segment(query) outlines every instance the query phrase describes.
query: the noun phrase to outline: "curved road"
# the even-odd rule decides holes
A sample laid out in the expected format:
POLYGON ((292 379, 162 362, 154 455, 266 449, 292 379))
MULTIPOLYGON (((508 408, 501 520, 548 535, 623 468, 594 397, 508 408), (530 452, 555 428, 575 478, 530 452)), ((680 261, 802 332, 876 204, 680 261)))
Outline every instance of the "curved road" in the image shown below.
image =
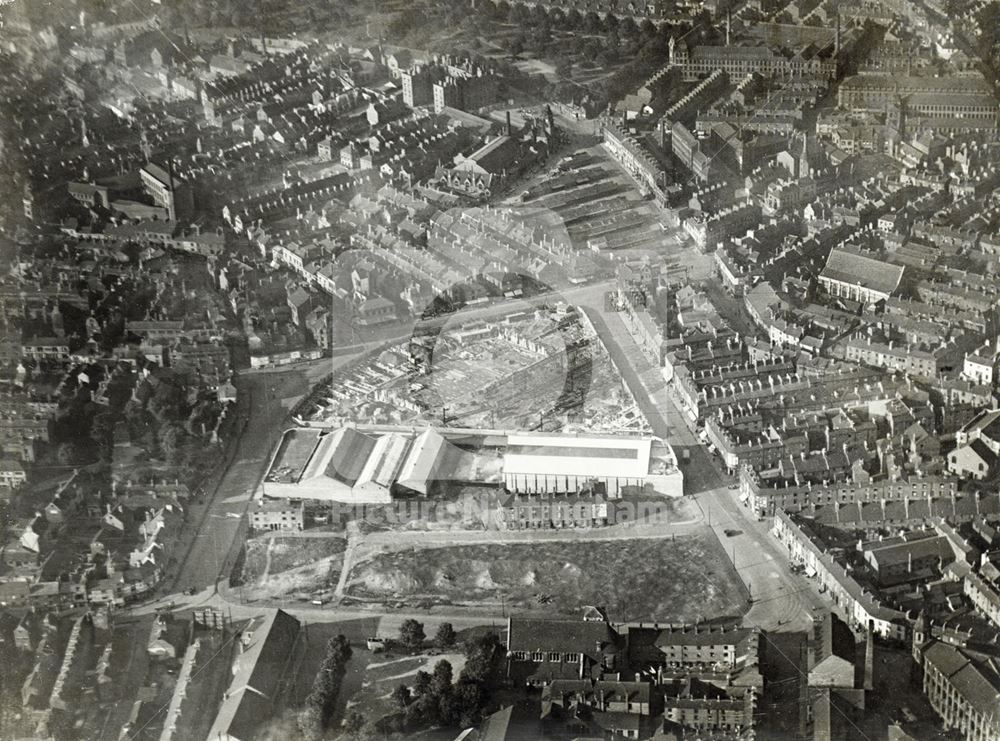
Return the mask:
MULTIPOLYGON (((745 622, 771 630, 806 630, 812 610, 825 606, 804 577, 790 573, 787 554, 751 512, 737 502, 735 492, 728 488, 731 480, 724 476, 684 421, 669 396, 660 371, 647 360, 617 313, 604 311, 604 295, 611 286, 608 282, 566 290, 561 296, 583 306, 653 430, 679 450, 688 449, 691 458, 684 468, 686 493, 692 495, 747 586, 754 600, 745 622)), ((239 379, 247 422, 230 464, 225 465, 204 508, 194 513, 198 523, 193 532, 193 542, 172 588, 181 591, 193 587, 200 592, 189 598, 175 593, 136 609, 143 612, 174 603, 176 608, 210 605, 250 616, 266 606, 283 607, 314 622, 350 619, 379 619, 379 613, 363 610, 335 610, 313 605, 243 605, 236 594, 217 582, 224 582, 241 538, 241 520, 284 425, 275 421, 287 419, 287 412, 321 375, 350 361, 354 356, 344 356, 323 362, 265 373, 245 374, 239 379)), ((417 612, 407 616, 479 625, 501 620, 502 616, 417 612)), ((512 305, 505 303, 468 310, 439 321, 461 321, 508 312, 512 305)), ((429 533, 412 535, 427 544, 449 536, 429 533)), ((403 618, 404 613, 389 610, 385 616, 391 623, 403 618)))

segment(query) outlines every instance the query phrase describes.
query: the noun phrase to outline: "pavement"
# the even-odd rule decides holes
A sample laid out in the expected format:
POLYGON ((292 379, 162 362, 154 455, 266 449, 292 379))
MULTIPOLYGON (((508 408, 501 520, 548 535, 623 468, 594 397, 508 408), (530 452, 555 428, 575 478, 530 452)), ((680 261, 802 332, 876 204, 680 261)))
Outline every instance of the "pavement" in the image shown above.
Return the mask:
MULTIPOLYGON (((572 540, 659 537, 709 524, 732 561, 754 600, 744 621, 768 630, 793 631, 808 629, 812 612, 827 605, 803 576, 791 573, 786 553, 768 531, 769 523, 757 521, 753 513, 738 501, 732 482, 701 445, 671 398, 660 370, 647 359, 617 313, 604 310, 604 297, 611 281, 558 292, 562 299, 583 306, 653 430, 679 450, 688 449, 691 459, 684 467, 686 495, 694 497, 702 514, 698 521, 659 525, 646 531, 640 526, 569 534, 572 540)), ((504 615, 478 614, 455 607, 405 612, 382 607, 379 611, 308 604, 292 605, 283 602, 244 604, 239 591, 228 587, 228 574, 242 541, 242 519, 284 425, 293 404, 311 389, 311 383, 356 356, 346 355, 301 367, 245 375, 238 380, 247 424, 229 461, 225 461, 207 502, 196 514, 191 548, 172 584, 174 593, 133 609, 136 614, 167 608, 177 610, 209 606, 233 612, 234 618, 252 616, 265 607, 281 607, 310 622, 335 622, 343 620, 376 620, 389 626, 408 616, 469 627, 503 621, 504 615), (192 596, 177 593, 192 587, 197 591, 192 596)), ((457 542, 504 542, 538 538, 539 533, 520 535, 470 531, 463 533, 446 532, 376 533, 349 543, 345 556, 345 570, 335 594, 342 599, 354 558, 379 544, 451 545, 457 542)), ((458 322, 510 312, 513 302, 463 310, 456 315, 433 319, 432 323, 458 322)), ((541 535, 557 539, 566 535, 541 535)))
POLYGON ((238 396, 236 412, 246 423, 234 447, 220 463, 220 467, 205 487, 205 502, 191 505, 192 523, 185 541, 189 548, 174 579, 166 581, 168 591, 175 592, 214 586, 217 580, 226 577, 239 549, 243 524, 243 516, 262 477, 273 450, 282 432, 290 426, 289 411, 312 387, 318 379, 353 359, 354 355, 345 355, 263 373, 241 374, 237 379, 238 396))
POLYGON ((828 606, 804 576, 791 572, 787 553, 769 532, 769 522, 758 522, 753 512, 738 501, 738 491, 729 488, 734 479, 725 475, 688 425, 669 392, 661 373, 646 357, 630 334, 620 315, 604 309, 604 302, 591 299, 586 305, 587 313, 656 435, 665 438, 676 450, 689 450, 690 460, 684 467, 684 493, 694 497, 754 600, 743 621, 767 630, 785 632, 809 629, 814 611, 828 606))

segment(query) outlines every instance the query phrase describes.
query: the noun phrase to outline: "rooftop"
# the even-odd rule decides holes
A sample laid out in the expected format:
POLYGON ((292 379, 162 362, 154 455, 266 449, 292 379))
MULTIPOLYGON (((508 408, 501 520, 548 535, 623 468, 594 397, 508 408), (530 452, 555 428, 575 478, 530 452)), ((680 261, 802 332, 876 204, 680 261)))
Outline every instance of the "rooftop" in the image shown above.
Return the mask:
POLYGON ((904 269, 902 266, 893 265, 874 258, 838 249, 833 249, 821 274, 822 277, 890 294, 896 290, 902 278, 904 269))
POLYGON ((527 618, 510 618, 508 634, 508 651, 547 651, 565 653, 582 653, 593 657, 597 655, 604 646, 617 646, 619 637, 610 625, 602 621, 566 620, 551 620, 527 618))

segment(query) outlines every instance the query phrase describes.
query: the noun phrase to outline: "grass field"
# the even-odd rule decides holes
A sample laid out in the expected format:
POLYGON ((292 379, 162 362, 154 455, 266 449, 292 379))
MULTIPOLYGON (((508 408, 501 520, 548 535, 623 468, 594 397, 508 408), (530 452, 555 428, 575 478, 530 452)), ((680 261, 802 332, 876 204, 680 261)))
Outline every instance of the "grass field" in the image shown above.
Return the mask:
POLYGON ((356 566, 350 575, 348 595, 363 601, 392 601, 412 605, 443 604, 476 605, 553 614, 575 615, 585 605, 605 606, 613 620, 688 621, 724 615, 740 615, 746 610, 746 590, 714 536, 708 530, 672 539, 643 539, 562 543, 542 542, 520 545, 471 545, 380 554, 356 566))

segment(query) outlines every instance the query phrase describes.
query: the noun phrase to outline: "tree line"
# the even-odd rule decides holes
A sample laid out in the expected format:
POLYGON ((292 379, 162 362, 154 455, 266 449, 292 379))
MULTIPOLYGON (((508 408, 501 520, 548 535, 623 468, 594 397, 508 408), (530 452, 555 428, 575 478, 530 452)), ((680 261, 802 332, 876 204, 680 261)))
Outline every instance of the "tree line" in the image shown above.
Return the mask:
POLYGON ((341 687, 347 664, 352 655, 352 650, 348 640, 341 634, 329 640, 326 647, 326 653, 320 669, 315 677, 311 691, 306 700, 304 709, 300 712, 297 720, 300 732, 307 741, 317 741, 322 738, 334 713, 336 700, 341 687))

